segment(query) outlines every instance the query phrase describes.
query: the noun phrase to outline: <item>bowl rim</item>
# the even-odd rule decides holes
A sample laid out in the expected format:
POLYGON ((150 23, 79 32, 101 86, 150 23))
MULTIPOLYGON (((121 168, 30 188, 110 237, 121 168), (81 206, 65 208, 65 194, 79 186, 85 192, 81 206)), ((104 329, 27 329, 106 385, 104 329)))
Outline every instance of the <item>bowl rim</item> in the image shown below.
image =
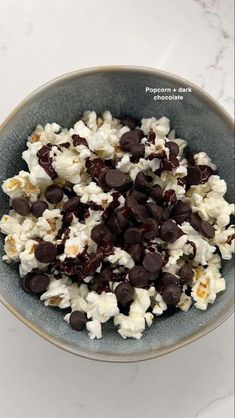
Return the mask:
MULTIPOLYGON (((70 353, 75 354, 81 357, 93 360, 115 363, 128 363, 149 360, 170 353, 191 343, 206 335, 215 329, 225 321, 234 311, 234 300, 232 296, 230 300, 219 314, 215 315, 211 321, 194 333, 178 342, 165 347, 153 349, 149 351, 141 353, 125 354, 111 354, 104 352, 95 352, 77 348, 57 338, 52 336, 46 332, 39 326, 35 324, 9 303, 6 297, 0 291, 0 302, 13 314, 38 335, 54 345, 70 353)), ((161 78, 167 80, 180 82, 183 87, 191 87, 193 90, 193 94, 201 100, 213 111, 234 131, 234 122, 232 116, 209 94, 195 84, 188 80, 179 76, 166 71, 147 67, 123 65, 112 65, 110 66, 99 66, 75 70, 52 79, 37 88, 23 99, 5 119, 0 125, 0 134, 7 125, 19 110, 32 99, 39 94, 44 92, 48 88, 62 81, 70 80, 85 75, 89 75, 102 72, 132 72, 152 75, 156 75, 161 78)))

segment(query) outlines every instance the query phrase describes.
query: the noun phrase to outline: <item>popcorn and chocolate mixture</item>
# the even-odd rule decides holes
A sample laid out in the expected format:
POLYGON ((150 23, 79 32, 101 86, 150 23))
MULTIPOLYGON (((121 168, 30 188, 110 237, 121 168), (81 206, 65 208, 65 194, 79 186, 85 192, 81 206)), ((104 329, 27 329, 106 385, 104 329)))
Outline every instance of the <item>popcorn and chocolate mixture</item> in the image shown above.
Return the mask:
POLYGON ((170 121, 166 117, 143 119, 139 125, 133 118, 127 116, 120 120, 113 118, 108 110, 99 118, 94 111, 88 111, 70 130, 62 128, 55 123, 38 126, 28 139, 27 149, 22 156, 28 166, 29 172, 23 171, 4 182, 2 188, 10 198, 11 210, 1 218, 0 227, 5 236, 5 262, 19 262, 21 287, 27 292, 38 296, 45 305, 66 309, 65 319, 74 330, 80 331, 86 328, 91 339, 102 337, 102 324, 112 319, 120 335, 124 338, 130 337, 140 339, 146 327, 150 327, 155 317, 164 314, 169 307, 187 312, 192 305, 199 309, 204 310, 215 301, 217 294, 226 288, 225 279, 220 275, 221 259, 230 260, 234 251, 235 226, 230 224, 230 215, 234 213, 234 206, 225 200, 226 184, 216 173, 216 167, 206 153, 189 150, 186 141, 175 137, 175 132, 170 130, 170 121))

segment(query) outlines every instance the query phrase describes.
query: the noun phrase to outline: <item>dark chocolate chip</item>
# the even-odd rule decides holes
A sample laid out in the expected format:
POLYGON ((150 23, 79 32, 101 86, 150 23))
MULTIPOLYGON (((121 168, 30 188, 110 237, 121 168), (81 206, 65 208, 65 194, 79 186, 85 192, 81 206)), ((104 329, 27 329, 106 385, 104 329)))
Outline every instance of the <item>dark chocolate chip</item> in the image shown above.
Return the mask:
POLYGON ((194 166, 195 164, 194 155, 198 153, 197 151, 192 149, 192 150, 187 146, 184 151, 185 157, 187 160, 189 165, 194 166))
POLYGON ((125 231, 124 236, 125 242, 129 244, 136 244, 141 242, 142 236, 142 231, 136 227, 130 227, 125 231))
POLYGON ((63 198, 63 190, 60 186, 52 184, 53 185, 48 186, 45 191, 45 196, 46 200, 50 203, 55 204, 59 203, 63 198))
POLYGON ((179 147, 176 143, 172 141, 168 141, 168 143, 167 141, 165 145, 168 149, 169 147, 170 155, 176 156, 174 157, 178 156, 179 152, 179 147))
POLYGON ((199 168, 201 173, 201 179, 200 183, 203 184, 207 182, 211 176, 212 174, 213 176, 213 172, 212 168, 206 165, 198 165, 199 168))
POLYGON ((119 303, 123 305, 127 305, 128 303, 133 301, 134 297, 134 289, 131 285, 131 284, 127 282, 123 282, 118 285, 115 290, 115 294, 119 303))
POLYGON ((27 199, 22 197, 23 198, 17 198, 13 199, 11 205, 14 210, 20 215, 23 216, 27 216, 30 212, 30 205, 27 199))
POLYGON ((29 288, 29 283, 32 276, 32 273, 28 273, 27 275, 20 279, 20 284, 23 290, 28 293, 32 293, 29 288))
POLYGON ((128 196, 125 201, 125 207, 128 213, 134 217, 137 221, 141 221, 145 220, 148 216, 148 212, 144 205, 140 205, 133 196, 128 196))
POLYGON ((149 218, 150 219, 146 219, 146 221, 141 225, 141 229, 143 232, 143 238, 146 240, 150 240, 155 238, 159 235, 158 230, 158 223, 155 219, 149 218))
POLYGON ((38 294, 43 293, 47 288, 49 284, 49 277, 45 274, 37 274, 30 278, 30 280, 28 286, 31 292, 38 294))
POLYGON ((158 221, 161 219, 164 209, 156 204, 152 202, 148 202, 146 206, 150 213, 153 218, 158 221))
POLYGON ((127 126, 132 130, 134 130, 136 127, 136 123, 135 119, 130 116, 125 116, 121 119, 121 123, 126 126, 127 126))
POLYGON ((157 285, 157 288, 160 292, 170 284, 175 284, 179 286, 180 285, 180 281, 178 277, 170 273, 166 272, 162 273, 159 281, 157 285))
POLYGON ((163 198, 166 203, 170 206, 172 206, 176 204, 177 200, 176 194, 174 190, 173 189, 169 189, 164 192, 163 198))
POLYGON ((53 243, 45 241, 42 241, 36 246, 35 251, 35 256, 37 260, 43 263, 50 263, 55 261, 57 253, 57 251, 56 247, 53 243))
POLYGON ((151 189, 151 186, 149 182, 147 177, 146 176, 143 172, 139 172, 136 177, 134 182, 135 188, 141 190, 146 191, 151 189))
POLYGON ((201 227, 202 219, 197 213, 191 213, 189 221, 192 227, 197 231, 199 231, 200 227, 201 227))
POLYGON ((122 187, 125 184, 128 177, 127 174, 126 174, 120 170, 116 169, 111 169, 106 172, 105 179, 106 184, 111 188, 118 189, 122 187))
POLYGON ((144 247, 140 244, 134 244, 129 246, 128 251, 130 254, 135 263, 139 263, 141 262, 144 255, 144 247))
POLYGON ((32 215, 38 218, 42 216, 44 211, 49 207, 47 203, 47 202, 38 200, 40 201, 33 202, 31 207, 31 211, 32 215))
POLYGON ((65 202, 63 206, 63 210, 67 212, 72 212, 78 209, 80 202, 80 198, 79 196, 75 196, 73 197, 66 202, 65 202))
POLYGON ((193 166, 195 167, 188 167, 187 170, 187 177, 186 175, 187 186, 189 187, 193 185, 197 185, 200 184, 201 180, 201 172, 199 167, 197 166, 193 166))
POLYGON ((107 221, 107 224, 110 229, 116 234, 120 234, 122 233, 122 229, 118 221, 116 214, 113 214, 110 219, 110 220, 107 221))
POLYGON ((179 200, 173 208, 171 214, 172 218, 179 224, 183 223, 185 221, 189 220, 191 209, 188 203, 186 203, 181 200, 179 200))
POLYGON ((162 293, 162 297, 164 301, 167 305, 174 305, 178 303, 180 299, 181 295, 181 291, 180 287, 175 284, 171 283, 173 284, 170 284, 164 289, 162 293))
POLYGON ((163 159, 162 158, 160 167, 162 171, 174 171, 178 166, 179 168, 179 161, 174 155, 170 155, 168 159, 166 158, 163 159))
POLYGON ((185 263, 182 267, 180 271, 180 280, 182 284, 190 284, 194 275, 194 273, 192 269, 192 265, 189 263, 185 263))
POLYGON ((112 234, 105 224, 98 224, 100 225, 96 225, 91 231, 91 236, 92 240, 99 244, 104 243, 108 243, 113 241, 113 236, 112 234))
POLYGON ((162 259, 159 253, 150 253, 146 254, 143 260, 143 265, 146 270, 150 272, 155 272, 160 270, 162 266, 162 259))
POLYGON ((102 159, 98 158, 91 160, 88 158, 85 163, 88 174, 92 175, 91 176, 91 177, 98 178, 102 171, 106 170, 107 168, 104 161, 102 159))
POLYGON ((142 190, 143 191, 137 190, 134 188, 133 188, 130 193, 130 196, 132 196, 136 199, 138 203, 146 203, 148 198, 148 195, 142 190))
POLYGON ((178 238, 178 227, 176 223, 173 220, 169 219, 169 220, 164 222, 161 226, 160 231, 160 237, 163 241, 172 243, 173 242, 178 238))
POLYGON ((170 207, 169 209, 168 207, 164 209, 162 213, 161 220, 161 221, 165 222, 166 221, 170 218, 170 207))
POLYGON ((215 233, 215 231, 212 225, 208 222, 204 220, 202 220, 199 231, 200 231, 201 235, 209 239, 212 239, 214 237, 215 233))
POLYGON ((150 197, 151 195, 152 199, 156 201, 156 202, 161 204, 162 202, 163 196, 163 192, 161 187, 159 187, 161 186, 157 184, 153 186, 150 192, 150 197))
POLYGON ((132 144, 133 145, 139 143, 142 136, 140 138, 140 135, 139 130, 133 130, 123 134, 120 140, 120 148, 124 151, 130 152, 132 144))
POLYGON ((70 315, 69 321, 71 328, 77 331, 80 331, 84 329, 86 325, 87 321, 87 318, 84 312, 83 312, 76 310, 77 311, 73 311, 70 315))
POLYGON ((116 211, 116 216, 121 229, 123 229, 127 226, 128 222, 128 216, 126 211, 124 207, 122 208, 118 208, 116 211))
POLYGON ((98 182, 97 180, 98 185, 102 188, 103 191, 107 192, 111 190, 111 189, 107 184, 105 178, 106 174, 108 170, 108 168, 102 172, 101 173, 98 178, 98 182))
POLYGON ((129 280, 132 286, 139 288, 142 288, 148 286, 149 281, 148 276, 149 278, 149 273, 145 270, 143 266, 137 265, 138 266, 134 266, 129 272, 129 280))
POLYGON ((144 158, 145 154, 145 145, 143 144, 134 144, 130 146, 130 151, 132 155, 131 160, 131 162, 136 163, 141 159, 139 158, 144 158))

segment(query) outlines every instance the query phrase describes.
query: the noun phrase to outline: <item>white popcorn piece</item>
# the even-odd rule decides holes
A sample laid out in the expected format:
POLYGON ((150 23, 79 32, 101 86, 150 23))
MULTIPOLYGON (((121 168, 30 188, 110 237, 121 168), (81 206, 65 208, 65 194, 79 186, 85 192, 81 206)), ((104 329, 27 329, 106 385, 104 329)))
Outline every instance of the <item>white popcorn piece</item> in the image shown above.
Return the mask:
POLYGON ((93 202, 102 207, 103 208, 107 207, 113 200, 111 193, 104 193, 102 189, 94 182, 91 182, 89 185, 85 186, 78 184, 73 188, 75 193, 79 196, 81 196, 81 202, 84 203, 93 202))
POLYGON ((70 307, 70 297, 71 299, 70 293, 71 281, 68 277, 64 277, 61 279, 56 279, 52 277, 48 286, 47 291, 42 294, 40 298, 41 302, 42 300, 46 306, 59 307, 60 309, 64 309, 70 307))
POLYGON ((115 247, 114 250, 114 254, 111 255, 105 258, 105 260, 113 264, 116 264, 124 266, 129 269, 131 269, 135 264, 130 254, 123 250, 118 247, 115 247))
POLYGON ((189 312, 188 311, 190 308, 192 304, 192 298, 189 296, 185 294, 187 293, 182 292, 180 300, 176 306, 181 310, 185 312, 189 312))
POLYGON ((199 152, 193 156, 194 159, 196 164, 199 165, 206 165, 212 168, 212 170, 216 170, 217 168, 215 164, 214 165, 208 155, 204 152, 199 152))
POLYGON ((35 255, 35 249, 38 244, 38 242, 30 239, 26 242, 24 250, 19 254, 20 262, 20 276, 22 277, 26 275, 28 273, 35 269, 43 270, 47 265, 47 264, 39 262, 36 258, 35 255))
POLYGON ((153 299, 152 303, 153 311, 151 312, 157 316, 159 316, 163 314, 163 313, 167 308, 167 306, 162 297, 157 291, 154 299, 153 299))
POLYGON ((98 339, 102 338, 102 332, 101 323, 97 320, 87 321, 86 325, 87 331, 88 329, 90 339, 98 339))
POLYGON ((70 304, 72 311, 78 310, 83 312, 87 312, 88 302, 87 304, 86 297, 87 297, 89 292, 88 288, 86 284, 81 284, 80 286, 75 283, 74 283, 69 287, 70 299, 70 304))
POLYGON ((222 258, 226 260, 230 260, 232 257, 232 255, 235 251, 235 225, 231 225, 226 229, 221 229, 217 226, 215 232, 215 238, 214 236, 213 243, 219 248, 222 258))
POLYGON ((19 257, 21 253, 24 249, 25 245, 26 244, 19 239, 17 234, 8 234, 5 239, 4 251, 7 254, 2 257, 4 261, 8 262, 8 263, 12 261, 19 261, 19 257))
POLYGON ((22 170, 19 174, 15 176, 4 181, 2 187, 3 191, 12 199, 20 197, 27 197, 33 202, 37 200, 37 196, 40 194, 40 190, 37 185, 36 185, 31 182, 30 175, 29 173, 22 170))
MULTIPOLYGON (((194 243, 196 247, 196 253, 194 261, 199 264, 203 265, 203 266, 207 264, 209 260, 213 257, 214 252, 216 251, 216 247, 209 244, 210 243, 200 235, 188 222, 184 222, 181 226, 182 231, 187 235, 188 239, 188 241, 190 241, 194 243)), ((193 253, 193 249, 191 245, 186 243, 183 250, 184 254, 189 255, 193 253)))
POLYGON ((46 209, 43 213, 42 217, 39 217, 37 221, 36 225, 38 229, 38 235, 46 241, 50 241, 50 242, 54 241, 56 237, 61 226, 61 222, 62 216, 59 209, 51 209, 53 210, 46 209))
POLYGON ((148 134, 150 130, 152 130, 159 135, 159 136, 164 138, 170 131, 170 123, 169 119, 165 117, 162 117, 158 120, 154 117, 147 119, 142 119, 141 129, 144 133, 146 135, 148 134))
POLYGON ((119 310, 117 304, 117 299, 114 293, 109 292, 100 294, 100 295, 93 291, 88 294, 86 300, 88 304, 87 307, 87 317, 92 319, 93 320, 97 320, 101 323, 107 322, 110 318, 118 314, 119 310))
POLYGON ((7 215, 3 215, 0 221, 0 229, 3 234, 19 234, 21 230, 21 226, 19 222, 19 220, 12 216, 5 214, 7 215))

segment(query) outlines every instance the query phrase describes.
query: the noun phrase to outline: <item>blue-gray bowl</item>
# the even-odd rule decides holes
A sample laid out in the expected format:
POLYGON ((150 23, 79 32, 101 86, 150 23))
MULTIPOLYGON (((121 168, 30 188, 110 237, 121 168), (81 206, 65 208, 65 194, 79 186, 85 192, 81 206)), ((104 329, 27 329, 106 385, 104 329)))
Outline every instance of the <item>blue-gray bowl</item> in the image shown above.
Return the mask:
MULTIPOLYGON (((98 113, 108 109, 117 117, 128 113, 138 118, 154 116, 159 117, 164 115, 170 118, 172 125, 176 130, 177 135, 187 140, 192 147, 206 151, 217 165, 221 176, 228 184, 227 200, 233 202, 233 122, 229 115, 214 100, 198 87, 179 77, 158 70, 130 67, 101 67, 71 73, 58 78, 41 87, 25 99, 10 115, 0 127, 0 178, 3 180, 16 174, 23 166, 21 154, 25 147, 26 138, 38 124, 55 121, 64 126, 69 127, 80 117, 84 110, 94 110, 98 113), (176 89, 180 87, 190 87, 193 93, 185 93, 183 101, 156 101, 150 93, 146 93, 146 87, 156 87, 176 89)), ((0 299, 6 307, 34 331, 57 346, 75 354, 92 359, 119 362, 125 362, 149 359, 172 351, 198 339, 222 323, 233 311, 233 261, 226 262, 223 268, 223 274, 227 283, 227 290, 218 297, 215 303, 204 312, 192 308, 188 313, 180 312, 175 315, 155 320, 153 325, 144 335, 142 340, 123 340, 110 324, 106 326, 102 340, 90 340, 85 332, 78 333, 72 330, 62 318, 63 312, 47 308, 37 299, 27 294, 19 287, 17 265, 7 265, 0 260, 0 299)), ((1 215, 9 209, 8 201, 1 190, 1 215)), ((0 243, 0 255, 3 255, 3 236, 0 243)))

